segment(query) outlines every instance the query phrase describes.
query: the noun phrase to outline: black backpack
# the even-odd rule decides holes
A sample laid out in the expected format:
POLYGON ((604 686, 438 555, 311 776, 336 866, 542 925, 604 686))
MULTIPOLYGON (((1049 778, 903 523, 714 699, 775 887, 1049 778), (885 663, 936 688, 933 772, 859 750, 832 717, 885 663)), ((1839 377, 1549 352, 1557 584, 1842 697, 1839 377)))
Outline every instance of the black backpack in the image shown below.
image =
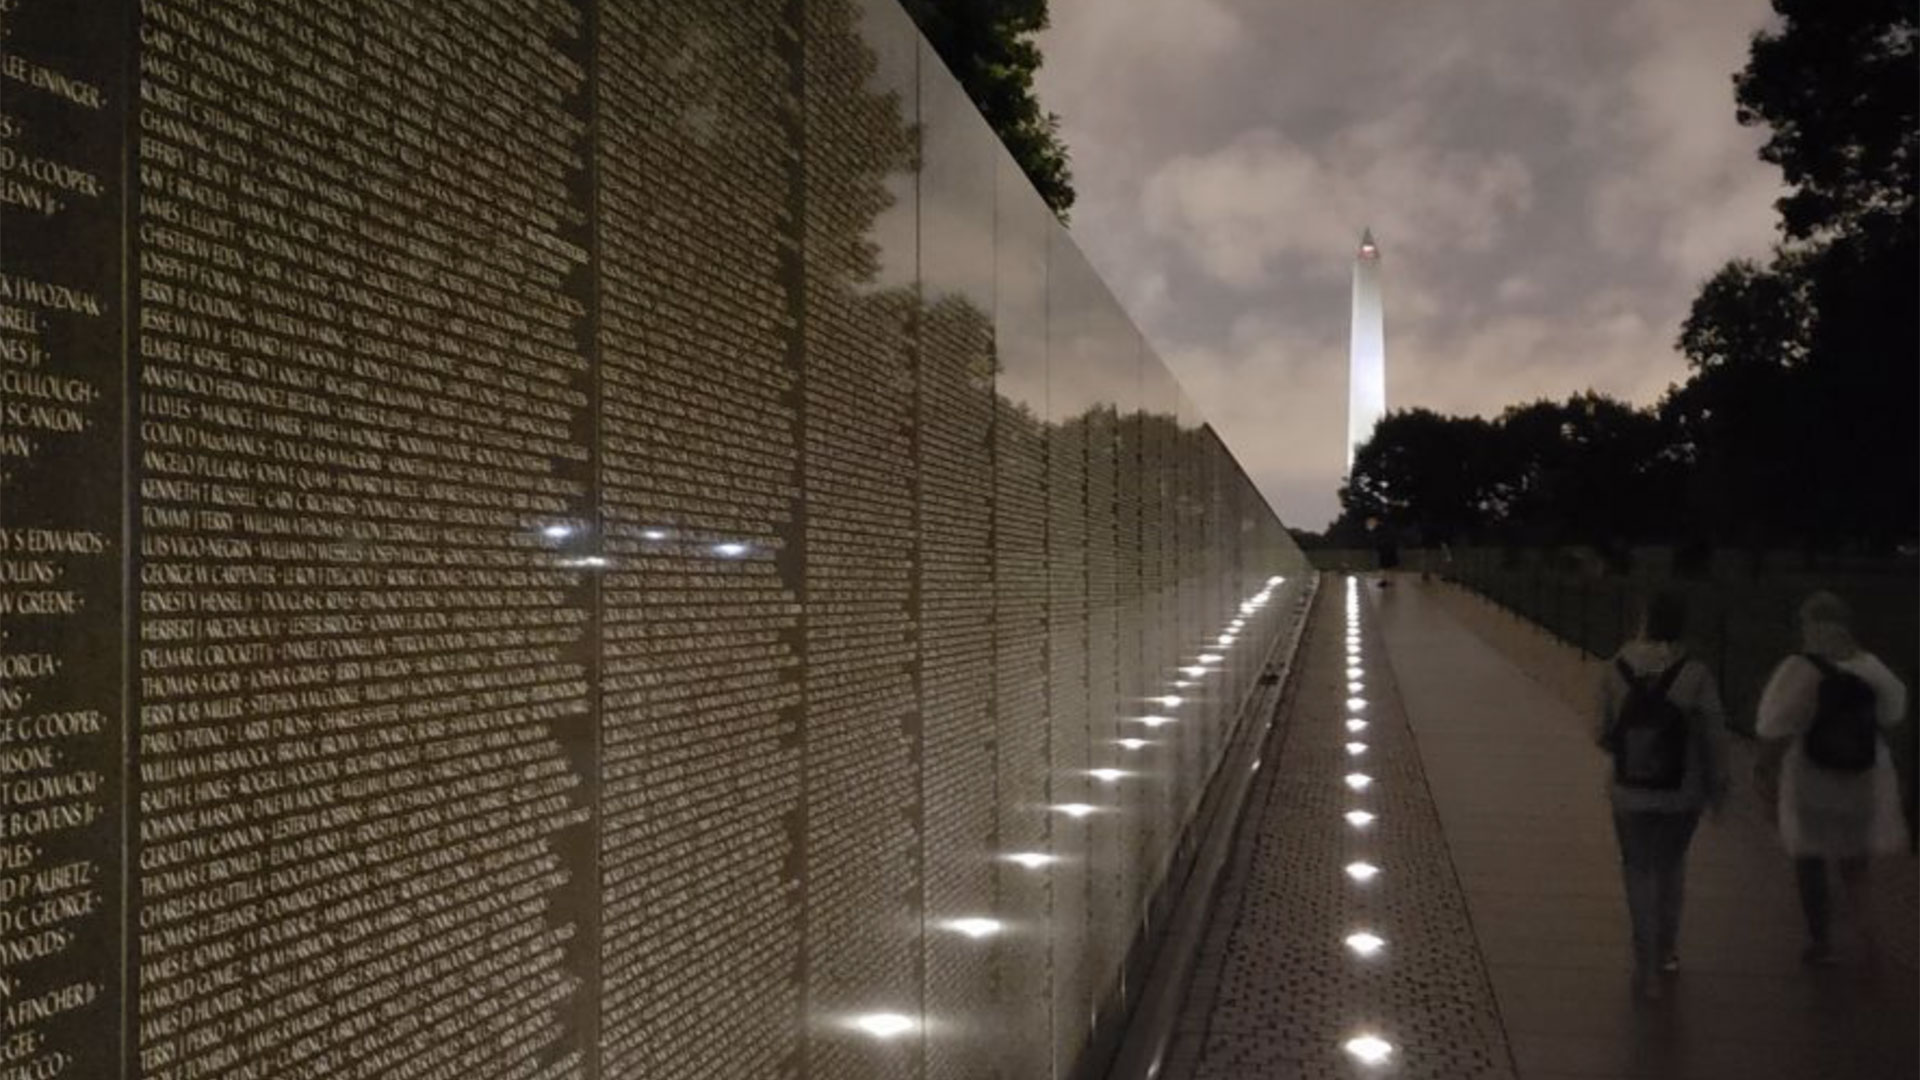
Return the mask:
POLYGON ((1877 756, 1878 728, 1875 691, 1865 680, 1818 655, 1802 654, 1822 673, 1814 719, 1804 736, 1803 745, 1807 759, 1816 766, 1836 772, 1859 772, 1871 768, 1877 756))
POLYGON ((1608 747, 1613 753, 1615 782, 1623 787, 1651 790, 1671 790, 1679 787, 1685 775, 1690 734, 1685 712, 1667 694, 1687 660, 1683 657, 1655 678, 1641 678, 1622 659, 1615 659, 1616 669, 1627 684, 1627 696, 1609 734, 1608 747))

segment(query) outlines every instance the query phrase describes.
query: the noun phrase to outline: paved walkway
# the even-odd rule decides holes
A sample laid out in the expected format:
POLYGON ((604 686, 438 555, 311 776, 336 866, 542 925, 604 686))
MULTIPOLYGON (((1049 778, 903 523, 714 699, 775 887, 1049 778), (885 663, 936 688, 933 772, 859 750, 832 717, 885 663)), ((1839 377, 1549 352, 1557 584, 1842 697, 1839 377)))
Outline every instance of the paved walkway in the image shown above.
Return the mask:
MULTIPOLYGON (((1665 1000, 1636 1003, 1628 994, 1627 922, 1602 779, 1605 765, 1577 714, 1450 615, 1433 588, 1404 577, 1391 589, 1358 588, 1363 733, 1347 733, 1346 579, 1328 576, 1305 644, 1301 682, 1267 749, 1196 977, 1162 1075, 1178 1080, 1369 1076, 1757 1080, 1906 1080, 1920 1075, 1920 1001, 1910 954, 1867 965, 1856 947, 1842 967, 1808 972, 1797 963, 1802 936, 1787 861, 1757 822, 1738 814, 1703 826, 1690 859, 1681 971, 1665 1000), (1341 1048, 1358 1034, 1376 1034, 1396 1047, 1384 1068, 1361 1068, 1341 1048), (1373 957, 1359 957, 1340 940, 1360 928, 1386 940, 1373 957), (1363 885, 1341 871, 1358 858, 1381 870, 1363 885), (1378 815, 1367 829, 1352 828, 1340 815, 1355 808, 1378 815), (1360 770, 1374 778, 1365 791, 1350 790, 1343 777, 1360 770), (1350 759, 1347 740, 1369 744, 1350 759)), ((1885 869, 1911 876, 1910 858, 1885 869)))

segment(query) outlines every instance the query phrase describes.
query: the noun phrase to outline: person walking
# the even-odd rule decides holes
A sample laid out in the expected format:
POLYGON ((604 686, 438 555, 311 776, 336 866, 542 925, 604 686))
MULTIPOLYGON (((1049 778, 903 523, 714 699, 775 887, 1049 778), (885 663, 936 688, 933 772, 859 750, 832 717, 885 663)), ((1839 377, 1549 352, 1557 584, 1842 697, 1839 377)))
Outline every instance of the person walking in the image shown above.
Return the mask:
POLYGON ((1809 965, 1833 964, 1828 864, 1837 864, 1849 906, 1865 940, 1869 964, 1876 960, 1878 943, 1868 894, 1870 858, 1906 848, 1906 823, 1900 807, 1898 780, 1884 732, 1899 723, 1906 711, 1907 688, 1877 657, 1861 648, 1853 636, 1849 607, 1831 592, 1812 593, 1797 611, 1802 650, 1783 659, 1768 679, 1758 707, 1755 733, 1765 741, 1758 776, 1762 796, 1773 800, 1782 844, 1792 858, 1809 939, 1802 958, 1809 965))
POLYGON ((1639 637, 1623 645, 1600 680, 1597 741, 1612 757, 1613 769, 1609 789, 1632 930, 1634 995, 1648 999, 1664 996, 1660 976, 1678 972, 1678 940, 1684 896, 1686 854, 1704 809, 1720 810, 1728 790, 1725 715, 1713 673, 1685 652, 1686 605, 1682 594, 1663 590, 1648 600, 1639 637))

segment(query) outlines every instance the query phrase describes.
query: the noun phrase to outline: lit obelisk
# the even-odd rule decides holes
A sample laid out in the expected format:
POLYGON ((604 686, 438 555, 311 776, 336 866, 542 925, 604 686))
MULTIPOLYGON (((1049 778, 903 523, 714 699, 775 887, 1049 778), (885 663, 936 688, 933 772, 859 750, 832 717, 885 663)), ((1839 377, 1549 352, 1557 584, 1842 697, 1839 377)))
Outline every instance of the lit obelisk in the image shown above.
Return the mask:
POLYGON ((1369 230, 1364 231, 1353 269, 1350 357, 1349 443, 1347 461, 1350 472, 1356 450, 1370 437, 1376 424, 1386 411, 1384 332, 1378 249, 1369 230))

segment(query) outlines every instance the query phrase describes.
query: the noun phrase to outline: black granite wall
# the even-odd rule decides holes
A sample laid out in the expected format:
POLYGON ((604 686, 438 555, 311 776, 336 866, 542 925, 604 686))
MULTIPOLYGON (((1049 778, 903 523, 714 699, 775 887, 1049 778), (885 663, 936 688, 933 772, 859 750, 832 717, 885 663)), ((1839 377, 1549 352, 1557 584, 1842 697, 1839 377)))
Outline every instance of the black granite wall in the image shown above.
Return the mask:
POLYGON ((1306 567, 1271 512, 892 0, 623 4, 602 0, 0 0, 0 1017, 0 1079, 788 1077, 823 1080, 1066 1076, 1113 991, 1234 715, 1292 608, 1277 596, 1221 645, 1243 601, 1306 567))

